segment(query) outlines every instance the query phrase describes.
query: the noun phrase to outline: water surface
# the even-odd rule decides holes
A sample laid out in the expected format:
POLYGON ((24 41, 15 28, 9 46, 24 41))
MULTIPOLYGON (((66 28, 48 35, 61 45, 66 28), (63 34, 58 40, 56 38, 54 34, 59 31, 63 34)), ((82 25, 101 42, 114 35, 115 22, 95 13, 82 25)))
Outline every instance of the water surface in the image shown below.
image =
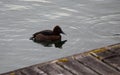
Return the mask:
POLYGON ((7 72, 16 69, 31 65, 36 64, 47 61, 71 55, 78 53, 84 52, 89 50, 101 47, 112 44, 119 43, 120 41, 120 35, 114 36, 114 34, 120 34, 120 0, 0 0, 0 52, 0 73, 7 72), (48 29, 53 29, 54 25, 59 25, 67 35, 62 35, 62 40, 66 40, 68 41, 64 44, 62 49, 60 48, 51 47, 45 47, 30 40, 29 39, 32 35, 32 34, 41 30, 48 29))

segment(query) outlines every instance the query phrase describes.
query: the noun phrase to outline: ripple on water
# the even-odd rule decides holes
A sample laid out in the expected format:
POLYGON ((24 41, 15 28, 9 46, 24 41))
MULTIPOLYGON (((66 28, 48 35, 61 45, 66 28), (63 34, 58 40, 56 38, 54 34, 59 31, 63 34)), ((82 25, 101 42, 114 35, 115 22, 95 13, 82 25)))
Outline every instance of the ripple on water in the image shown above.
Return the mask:
POLYGON ((38 2, 47 3, 51 3, 51 1, 43 0, 20 0, 23 1, 34 2, 38 2))
POLYGON ((26 29, 14 28, 10 28, 0 27, 0 32, 22 32, 26 30, 26 29))
POLYGON ((2 10, 20 10, 31 9, 33 7, 29 6, 18 5, 12 4, 5 4, 4 7, 6 7, 2 10))
POLYGON ((90 27, 92 32, 97 35, 101 37, 105 37, 112 36, 112 35, 120 33, 120 27, 119 22, 120 24, 119 20, 120 22, 119 16, 120 18, 120 14, 109 14, 111 15, 106 15, 99 18, 101 21, 97 23, 94 25, 93 25, 90 27))

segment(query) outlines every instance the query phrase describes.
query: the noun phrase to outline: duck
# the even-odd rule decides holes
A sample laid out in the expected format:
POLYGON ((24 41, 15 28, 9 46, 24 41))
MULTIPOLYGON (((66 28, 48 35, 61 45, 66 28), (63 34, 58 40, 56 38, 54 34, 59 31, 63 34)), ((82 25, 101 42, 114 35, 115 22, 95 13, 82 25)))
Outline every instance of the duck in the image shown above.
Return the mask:
POLYGON ((40 42, 53 41, 61 40, 61 34, 65 34, 61 28, 61 27, 57 25, 52 29, 54 30, 45 30, 34 33, 30 39, 31 40, 33 40, 35 42, 40 42))

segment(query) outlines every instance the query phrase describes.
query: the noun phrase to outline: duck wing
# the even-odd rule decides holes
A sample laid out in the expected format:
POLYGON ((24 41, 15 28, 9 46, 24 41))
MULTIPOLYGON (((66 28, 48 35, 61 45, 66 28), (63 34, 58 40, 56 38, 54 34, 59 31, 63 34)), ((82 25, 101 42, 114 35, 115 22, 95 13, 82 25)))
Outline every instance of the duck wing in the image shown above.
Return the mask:
POLYGON ((43 31, 37 32, 34 34, 33 35, 34 37, 39 34, 48 35, 52 35, 53 33, 53 31, 51 30, 45 30, 43 31))

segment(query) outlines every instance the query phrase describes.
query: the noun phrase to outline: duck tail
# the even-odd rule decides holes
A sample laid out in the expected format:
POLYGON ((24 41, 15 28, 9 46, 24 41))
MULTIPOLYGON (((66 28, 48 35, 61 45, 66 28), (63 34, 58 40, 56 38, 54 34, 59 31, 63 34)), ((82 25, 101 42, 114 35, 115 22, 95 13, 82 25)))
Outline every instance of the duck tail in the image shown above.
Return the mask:
POLYGON ((33 40, 34 38, 35 37, 30 37, 29 41, 30 40, 33 40))

